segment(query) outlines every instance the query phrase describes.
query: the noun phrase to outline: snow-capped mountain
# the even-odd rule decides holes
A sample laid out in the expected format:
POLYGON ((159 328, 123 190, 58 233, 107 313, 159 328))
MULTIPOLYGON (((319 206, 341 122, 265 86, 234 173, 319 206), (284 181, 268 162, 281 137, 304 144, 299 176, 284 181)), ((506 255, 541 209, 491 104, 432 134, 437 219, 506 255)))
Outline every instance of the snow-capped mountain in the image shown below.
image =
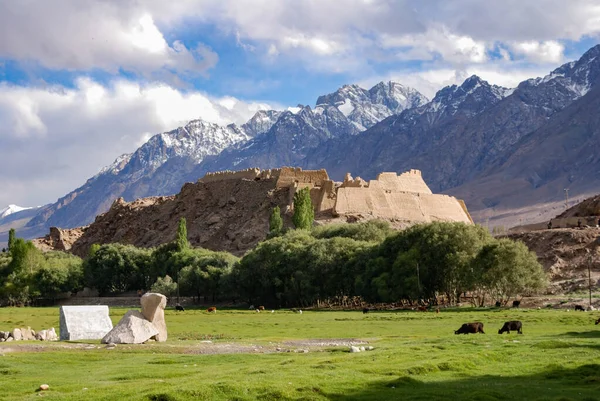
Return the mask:
POLYGON ((253 137, 268 132, 269 130, 277 121, 282 112, 274 110, 260 110, 246 123, 241 126, 241 128, 246 135, 253 137))
POLYGON ((107 210, 116 198, 121 197, 130 200, 145 196, 173 194, 177 192, 186 181, 194 181, 201 177, 209 166, 211 171, 223 168, 240 168, 256 166, 275 166, 296 164, 306 157, 308 152, 325 141, 336 137, 357 134, 369 125, 414 104, 420 104, 425 98, 413 89, 391 82, 386 84, 382 83, 367 91, 356 86, 357 90, 367 96, 353 102, 357 109, 351 114, 355 121, 348 118, 340 108, 341 104, 335 105, 324 103, 313 108, 306 106, 291 107, 284 111, 266 110, 259 111, 246 123, 239 127, 232 124, 225 127, 199 120, 195 120, 172 131, 155 135, 132 154, 121 155, 110 165, 104 168, 82 186, 41 211, 28 225, 41 225, 71 227, 87 224, 98 214, 107 210), (219 156, 225 149, 229 150, 219 156))
POLYGON ((320 105, 329 105, 337 107, 351 122, 353 122, 359 131, 363 131, 369 128, 378 122, 394 114, 398 114, 404 110, 420 106, 428 102, 426 97, 414 89, 402 85, 392 81, 386 83, 381 82, 368 90, 362 88, 357 85, 346 85, 339 89, 335 92, 327 95, 321 96, 317 99, 317 107, 320 105))
POLYGON ((32 207, 22 207, 12 204, 11 204, 6 207, 2 209, 0 209, 0 219, 1 219, 15 213, 25 210, 32 209, 32 207))
POLYGON ((51 226, 72 227, 88 224, 96 215, 105 211, 116 198, 123 196, 129 200, 145 196, 170 194, 174 187, 179 189, 183 183, 181 177, 187 172, 183 165, 200 163, 205 157, 218 154, 227 147, 249 140, 250 136, 233 124, 224 127, 201 120, 194 120, 183 126, 171 131, 155 135, 133 153, 120 156, 110 165, 104 168, 81 187, 61 198, 54 204, 44 208, 28 225, 46 224, 51 226), (181 171, 173 171, 159 179, 153 180, 158 171, 163 171, 171 168, 174 160, 182 161, 181 171))

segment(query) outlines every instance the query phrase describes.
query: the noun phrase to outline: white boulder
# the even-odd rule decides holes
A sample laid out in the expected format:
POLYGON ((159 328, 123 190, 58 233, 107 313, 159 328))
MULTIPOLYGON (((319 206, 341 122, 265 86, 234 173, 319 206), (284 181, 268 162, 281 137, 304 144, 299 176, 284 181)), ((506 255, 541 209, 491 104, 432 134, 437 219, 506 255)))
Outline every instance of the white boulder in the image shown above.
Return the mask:
POLYGON ((101 342, 105 344, 113 343, 116 344, 138 344, 143 343, 160 333, 151 322, 147 320, 141 312, 133 310, 128 311, 114 328, 102 338, 101 342))

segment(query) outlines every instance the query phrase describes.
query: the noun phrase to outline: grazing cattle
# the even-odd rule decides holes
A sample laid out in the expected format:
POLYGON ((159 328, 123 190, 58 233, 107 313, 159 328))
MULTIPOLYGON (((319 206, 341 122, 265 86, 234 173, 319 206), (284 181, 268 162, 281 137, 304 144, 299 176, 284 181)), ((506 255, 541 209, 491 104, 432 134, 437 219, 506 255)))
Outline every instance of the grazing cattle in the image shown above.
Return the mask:
POLYGON ((600 324, 600 317, 599 319, 595 321, 595 325, 596 325, 600 324))
POLYGON ((495 303, 495 307, 501 307, 501 302, 500 301, 496 301, 495 303))
POLYGON ((513 300, 512 306, 515 308, 519 308, 520 306, 520 302, 519 300, 515 300, 514 302, 513 300))
POLYGON ((575 305, 575 311, 585 311, 585 308, 581 305, 575 305))
POLYGON ((455 331, 455 334, 463 334, 476 333, 480 333, 485 334, 483 330, 483 323, 479 322, 475 322, 473 323, 466 323, 462 325, 459 329, 455 331))
POLYGON ((522 332, 522 322, 520 321, 509 321, 504 323, 503 327, 498 331, 498 334, 502 334, 506 332, 510 334, 510 331, 516 331, 520 334, 524 334, 522 332))
POLYGON ((216 313, 217 309, 214 305, 213 307, 209 307, 207 310, 208 313, 216 313))
POLYGON ((258 310, 263 311, 265 310, 265 307, 264 306, 260 306, 259 305, 258 310))
POLYGON ((185 311, 184 307, 179 304, 178 303, 175 307, 176 311, 185 311))
POLYGON ((363 308, 363 314, 365 314, 369 313, 370 309, 369 311, 369 308, 363 308))

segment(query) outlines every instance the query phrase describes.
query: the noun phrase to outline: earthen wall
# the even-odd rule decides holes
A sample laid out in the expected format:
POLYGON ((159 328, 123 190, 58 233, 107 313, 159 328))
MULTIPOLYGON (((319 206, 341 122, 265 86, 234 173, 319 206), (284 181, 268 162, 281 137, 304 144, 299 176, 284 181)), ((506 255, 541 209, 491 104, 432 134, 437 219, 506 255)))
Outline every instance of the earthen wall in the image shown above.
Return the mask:
POLYGON ((309 183, 315 186, 322 186, 325 181, 330 179, 325 169, 315 170, 302 170, 302 168, 283 167, 280 170, 277 183, 277 187, 291 187, 294 182, 303 183, 309 183))

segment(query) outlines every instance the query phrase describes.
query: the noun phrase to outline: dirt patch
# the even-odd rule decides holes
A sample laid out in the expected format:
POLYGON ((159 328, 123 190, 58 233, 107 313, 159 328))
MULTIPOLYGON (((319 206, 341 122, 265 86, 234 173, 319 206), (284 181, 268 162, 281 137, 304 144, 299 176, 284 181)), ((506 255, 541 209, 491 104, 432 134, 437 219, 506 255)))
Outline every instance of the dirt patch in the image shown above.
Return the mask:
POLYGON ((323 352, 325 348, 338 347, 349 347, 353 345, 364 345, 369 343, 365 341, 354 339, 306 339, 302 340, 285 341, 280 343, 272 342, 260 345, 232 343, 220 343, 202 342, 196 346, 186 349, 185 353, 190 354, 226 354, 249 353, 259 353, 263 354, 272 353, 296 353, 323 352))

